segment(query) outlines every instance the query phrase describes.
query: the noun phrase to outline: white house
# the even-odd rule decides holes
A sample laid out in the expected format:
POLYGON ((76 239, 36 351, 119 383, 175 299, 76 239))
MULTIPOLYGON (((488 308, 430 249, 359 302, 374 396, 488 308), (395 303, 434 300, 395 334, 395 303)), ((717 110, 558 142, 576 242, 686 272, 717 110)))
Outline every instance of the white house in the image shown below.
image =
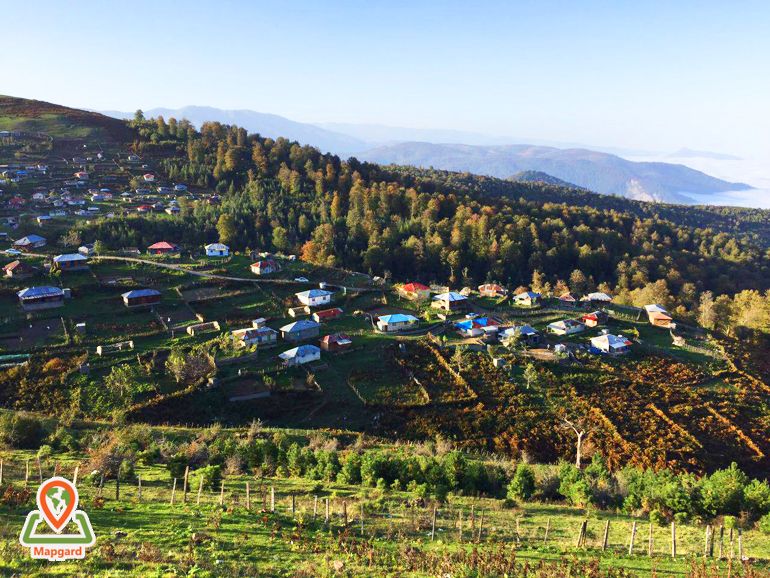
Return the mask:
POLYGON ((628 353, 633 342, 622 336, 618 336, 607 333, 591 338, 591 346, 603 353, 614 355, 618 355, 628 353))
POLYGON ((286 351, 277 356, 288 366, 296 366, 311 362, 320 360, 321 354, 321 350, 317 347, 313 345, 302 345, 286 351))
POLYGON ((213 243, 205 245, 206 257, 225 257, 229 256, 229 248, 227 245, 220 243, 213 243))
POLYGON ((333 293, 322 289, 313 289, 301 292, 295 294, 298 300, 304 305, 314 307, 330 303, 333 293))
POLYGON ((586 329, 586 326, 582 323, 574 319, 567 319, 561 321, 553 322, 546 327, 548 331, 556 335, 571 335, 582 332, 586 329))

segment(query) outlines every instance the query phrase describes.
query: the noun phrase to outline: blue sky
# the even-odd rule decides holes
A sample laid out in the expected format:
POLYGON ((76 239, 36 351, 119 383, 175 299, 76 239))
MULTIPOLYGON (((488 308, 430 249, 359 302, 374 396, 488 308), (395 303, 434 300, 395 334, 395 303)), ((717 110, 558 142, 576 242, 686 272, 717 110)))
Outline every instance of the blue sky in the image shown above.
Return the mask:
POLYGON ((762 154, 770 159, 770 73, 770 3, 758 1, 715 2, 547 1, 401 1, 179 2, 133 0, 129 2, 5 2, 3 9, 0 92, 86 108, 128 110, 196 104, 277 113, 299 121, 374 123, 413 127, 458 129, 515 137, 665 151, 684 146, 740 154, 762 154))

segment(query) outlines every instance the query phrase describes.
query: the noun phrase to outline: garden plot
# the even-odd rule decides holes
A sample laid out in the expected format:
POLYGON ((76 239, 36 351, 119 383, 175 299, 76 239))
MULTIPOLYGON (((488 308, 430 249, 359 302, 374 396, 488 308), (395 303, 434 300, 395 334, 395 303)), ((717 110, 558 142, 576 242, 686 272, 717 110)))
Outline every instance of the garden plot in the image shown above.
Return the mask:
POLYGON ((173 327, 175 328, 185 326, 198 321, 194 312, 184 303, 178 302, 161 302, 161 304, 155 307, 158 315, 168 327, 173 327))
POLYGON ((3 331, 3 335, 0 339, 0 348, 8 350, 23 350, 28 348, 45 346, 59 344, 65 342, 65 332, 61 321, 59 317, 53 318, 37 320, 24 320, 15 325, 13 331, 7 333, 3 331))
POLYGON ((264 291, 256 290, 237 294, 233 296, 190 303, 195 313, 202 315, 205 321, 217 320, 221 323, 241 325, 245 322, 256 318, 281 316, 283 312, 281 308, 282 304, 272 295, 264 291))

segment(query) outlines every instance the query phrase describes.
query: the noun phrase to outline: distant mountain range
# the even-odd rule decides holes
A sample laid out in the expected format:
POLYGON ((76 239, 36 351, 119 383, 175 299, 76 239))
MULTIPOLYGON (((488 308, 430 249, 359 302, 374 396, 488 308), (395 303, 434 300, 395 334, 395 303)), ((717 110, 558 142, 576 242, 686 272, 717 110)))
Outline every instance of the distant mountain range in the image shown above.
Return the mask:
POLYGON ((528 170, 526 171, 522 171, 510 177, 510 180, 517 182, 524 182, 541 183, 563 187, 574 188, 582 188, 570 183, 559 179, 541 171, 528 170))
POLYGON ((611 154, 583 149, 564 149, 528 145, 482 146, 436 144, 421 142, 409 142, 372 149, 358 156, 364 160, 383 164, 414 165, 419 167, 468 172, 502 178, 508 178, 522 171, 540 171, 562 180, 599 193, 622 196, 638 200, 689 203, 688 193, 705 194, 752 188, 742 183, 733 183, 712 177, 683 165, 655 162, 633 162, 611 154))
MULTIPOLYGON (((504 138, 463 131, 402 128, 368 124, 328 123, 319 125, 294 121, 281 116, 248 110, 226 110, 203 106, 189 106, 178 109, 158 108, 144 110, 145 117, 157 116, 186 118, 198 127, 205 121, 214 121, 241 126, 249 131, 273 138, 282 137, 318 147, 323 151, 383 164, 399 164, 475 173, 509 179, 518 173, 531 171, 543 173, 552 178, 600 193, 621 196, 639 200, 690 203, 687 193, 699 195, 749 189, 749 185, 721 180, 680 164, 629 161, 615 154, 578 147, 561 148, 528 144, 509 144, 504 138)), ((668 156, 674 158, 735 158, 728 155, 682 149, 668 156)), ((101 111, 115 118, 132 118, 134 112, 101 111)))
MULTIPOLYGON (((165 118, 174 117, 178 119, 185 118, 199 128, 204 121, 216 121, 227 124, 234 124, 244 128, 250 132, 273 138, 282 137, 314 146, 325 152, 331 152, 343 156, 367 149, 371 144, 349 135, 329 130, 313 124, 297 122, 281 116, 249 110, 227 110, 203 106, 187 106, 179 109, 155 108, 142 111, 147 118, 161 116, 165 118)), ((120 119, 133 118, 134 113, 115 111, 99 111, 103 114, 120 119)))

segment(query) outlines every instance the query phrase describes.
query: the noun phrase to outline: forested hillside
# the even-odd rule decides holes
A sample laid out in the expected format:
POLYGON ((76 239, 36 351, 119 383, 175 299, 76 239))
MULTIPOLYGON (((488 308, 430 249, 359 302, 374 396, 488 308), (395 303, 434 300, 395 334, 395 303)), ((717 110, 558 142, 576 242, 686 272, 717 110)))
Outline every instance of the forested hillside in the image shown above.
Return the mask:
MULTIPOLYGON (((186 121, 139 118, 131 123, 137 131, 136 152, 157 159, 169 178, 213 188, 222 194, 221 205, 183 204, 181 219, 125 217, 80 225, 82 239, 103 242, 107 248, 145 246, 161 237, 173 237, 177 242, 193 244, 218 238, 238 250, 246 248, 298 253, 312 263, 340 266, 393 278, 468 284, 494 280, 544 291, 585 291, 598 287, 614 292, 621 302, 658 302, 678 307, 678 314, 696 314, 704 297, 709 308, 715 297, 750 290, 741 297, 742 308, 761 302, 770 282, 767 212, 730 208, 697 208, 640 203, 541 183, 520 183, 459 173, 419 170, 408 167, 387 167, 338 158, 281 138, 275 140, 247 134, 244 129, 206 122, 199 133, 186 121)), ((732 303, 724 296, 719 319, 728 320, 732 303)), ((749 324, 765 325, 764 317, 749 324)))

